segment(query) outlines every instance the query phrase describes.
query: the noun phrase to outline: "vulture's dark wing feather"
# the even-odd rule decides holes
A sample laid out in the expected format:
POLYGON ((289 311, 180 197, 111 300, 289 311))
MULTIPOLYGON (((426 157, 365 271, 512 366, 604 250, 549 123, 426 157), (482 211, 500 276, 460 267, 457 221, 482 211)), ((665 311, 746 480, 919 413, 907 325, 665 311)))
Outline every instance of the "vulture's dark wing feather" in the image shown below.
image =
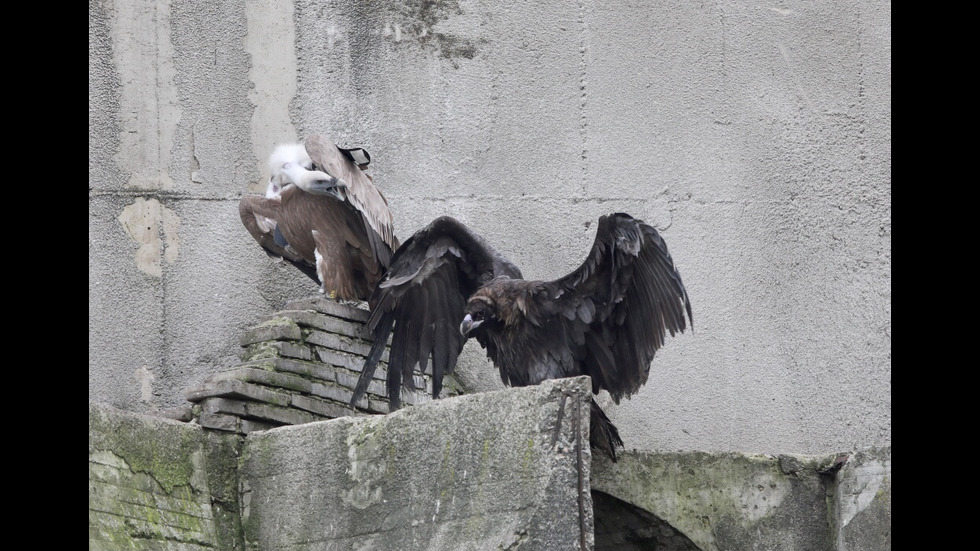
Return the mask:
POLYGON ((562 331, 577 340, 584 338, 584 346, 575 348, 576 364, 593 378, 595 390, 606 389, 617 404, 623 396, 629 396, 645 383, 655 352, 664 344, 666 331, 672 335, 687 329, 687 320, 693 321, 688 295, 663 239, 654 228, 626 214, 618 213, 600 218, 593 247, 583 264, 573 272, 548 284, 553 301, 538 304, 563 315, 562 331))
POLYGON ((465 341, 458 328, 467 299, 474 290, 497 275, 521 279, 520 270, 467 227, 451 217, 438 218, 406 240, 393 254, 388 273, 376 288, 371 302, 376 305, 366 325, 374 337, 374 342, 353 394, 352 405, 365 394, 390 335, 392 340, 388 363, 387 386, 390 410, 400 407, 400 387, 413 388, 415 367, 423 371, 432 359, 433 397, 438 397, 444 376, 452 372, 465 341))

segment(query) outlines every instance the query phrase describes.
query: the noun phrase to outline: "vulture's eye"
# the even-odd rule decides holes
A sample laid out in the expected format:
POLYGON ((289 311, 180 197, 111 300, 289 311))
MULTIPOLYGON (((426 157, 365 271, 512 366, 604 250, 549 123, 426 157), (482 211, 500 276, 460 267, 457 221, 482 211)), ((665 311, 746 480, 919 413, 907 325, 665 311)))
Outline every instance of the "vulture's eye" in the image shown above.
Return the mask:
POLYGON ((486 311, 481 309, 476 311, 472 314, 472 318, 476 321, 481 321, 485 319, 486 317, 486 311))

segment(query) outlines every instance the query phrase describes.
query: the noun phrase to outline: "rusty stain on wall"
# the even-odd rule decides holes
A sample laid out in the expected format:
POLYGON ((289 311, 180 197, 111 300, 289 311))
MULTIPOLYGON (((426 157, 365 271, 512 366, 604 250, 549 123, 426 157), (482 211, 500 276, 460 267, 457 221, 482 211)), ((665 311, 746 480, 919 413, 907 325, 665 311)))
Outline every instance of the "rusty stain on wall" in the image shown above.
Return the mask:
POLYGON ((137 267, 143 272, 156 277, 162 277, 162 261, 173 263, 178 258, 179 246, 178 231, 180 220, 174 212, 164 206, 156 199, 137 198, 135 202, 124 208, 118 219, 129 236, 139 245, 134 257, 137 267))

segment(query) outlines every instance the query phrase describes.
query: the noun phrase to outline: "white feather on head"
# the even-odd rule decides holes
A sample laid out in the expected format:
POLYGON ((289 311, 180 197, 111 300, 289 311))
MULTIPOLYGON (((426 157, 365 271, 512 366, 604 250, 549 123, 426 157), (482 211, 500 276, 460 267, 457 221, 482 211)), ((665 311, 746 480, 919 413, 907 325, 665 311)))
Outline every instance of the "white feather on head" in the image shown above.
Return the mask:
POLYGON ((266 197, 271 199, 279 196, 283 188, 292 182, 282 173, 283 165, 290 162, 299 164, 308 170, 313 169, 313 163, 303 143, 286 143, 277 145, 268 160, 268 165, 271 176, 266 191, 266 197))

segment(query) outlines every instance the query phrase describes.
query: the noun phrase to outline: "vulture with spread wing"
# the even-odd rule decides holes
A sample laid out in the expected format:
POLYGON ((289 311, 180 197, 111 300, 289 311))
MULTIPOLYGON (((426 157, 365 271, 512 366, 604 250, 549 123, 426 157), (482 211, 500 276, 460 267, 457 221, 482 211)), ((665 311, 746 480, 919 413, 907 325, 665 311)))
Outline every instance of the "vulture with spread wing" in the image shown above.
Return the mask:
MULTIPOLYGON (((498 370, 503 383, 512 386, 534 385, 548 379, 585 375, 592 378, 594 394, 605 388, 616 403, 634 393, 647 381, 651 362, 667 336, 684 331, 693 320, 689 297, 662 237, 654 228, 627 214, 617 213, 600 217, 595 240, 587 259, 570 274, 552 281, 524 280, 519 269, 463 224, 450 217, 440 217, 408 239, 394 254, 388 275, 380 282, 373 296, 374 307, 367 324, 376 339, 356 386, 351 405, 363 396, 390 334, 391 340, 386 384, 391 410, 400 407, 400 386, 414 390, 413 370, 426 371, 430 357, 434 398, 439 396, 443 376, 453 370, 466 338, 475 337, 498 370)), ((590 446, 604 451, 615 461, 617 447, 624 447, 618 431, 592 399, 590 446)))
POLYGON ((269 160, 271 175, 265 196, 244 196, 240 202, 240 215, 244 226, 271 258, 287 260, 317 283, 322 293, 339 300, 367 301, 389 265, 392 253, 399 245, 393 232, 392 217, 385 198, 363 171, 370 159, 363 149, 343 150, 322 136, 312 135, 302 144, 282 144, 275 149, 269 160))

